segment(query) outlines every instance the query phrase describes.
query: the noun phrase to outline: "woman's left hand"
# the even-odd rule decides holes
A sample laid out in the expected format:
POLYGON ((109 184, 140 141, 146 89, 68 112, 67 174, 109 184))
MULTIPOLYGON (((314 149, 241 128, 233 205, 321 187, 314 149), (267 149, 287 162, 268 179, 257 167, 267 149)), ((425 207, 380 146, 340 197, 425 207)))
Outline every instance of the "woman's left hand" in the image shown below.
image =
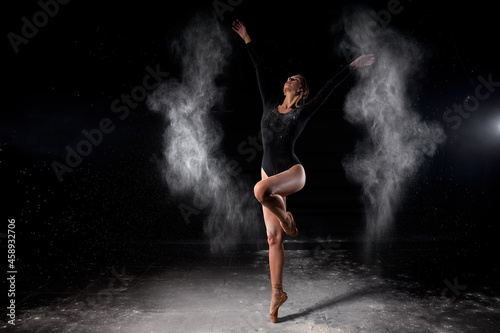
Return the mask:
POLYGON ((362 55, 349 64, 351 65, 349 66, 356 68, 368 66, 372 65, 375 59, 375 58, 374 54, 368 54, 366 55, 362 55))

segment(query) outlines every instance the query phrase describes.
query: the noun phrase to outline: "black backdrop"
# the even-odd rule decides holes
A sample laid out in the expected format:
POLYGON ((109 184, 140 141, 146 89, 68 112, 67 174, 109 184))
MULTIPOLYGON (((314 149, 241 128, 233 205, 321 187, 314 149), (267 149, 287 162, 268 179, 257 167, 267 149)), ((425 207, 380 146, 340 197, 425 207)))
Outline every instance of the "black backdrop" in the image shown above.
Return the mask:
MULTIPOLYGON (((8 37, 11 32, 20 35, 25 16, 30 22, 41 7, 36 1, 8 3, 4 16, 4 93, 1 121, 2 233, 7 230, 7 219, 15 219, 20 260, 26 262, 41 262, 66 256, 85 259, 101 257, 119 243, 203 240, 203 214, 193 216, 187 224, 178 207, 186 199, 170 196, 158 167, 162 152, 163 121, 159 115, 148 110, 145 103, 139 103, 124 120, 110 111, 113 101, 140 84, 147 73, 146 67, 158 67, 174 76, 179 75, 180 65, 174 61, 168 46, 197 11, 214 12, 213 1, 195 2, 121 2, 73 1, 59 5, 58 10, 16 53, 8 37), (82 130, 96 129, 103 118, 111 118, 115 127, 71 173, 65 173, 61 183, 52 168, 53 161, 65 162, 66 146, 76 147, 83 138, 82 130)), ((500 126, 499 88, 455 131, 443 118, 444 111, 473 93, 480 75, 500 82, 494 7, 480 2, 444 4, 400 0, 404 10, 391 18, 390 26, 412 35, 427 51, 425 80, 419 90, 417 104, 423 118, 440 122, 449 138, 435 156, 425 164, 419 177, 408 189, 398 213, 393 236, 397 238, 445 239, 476 242, 481 250, 494 241, 493 227, 499 222, 495 209, 499 202, 500 128, 496 136, 490 132, 492 126, 500 126)), ((345 121, 341 110, 347 86, 327 102, 328 108, 338 112, 319 112, 297 142, 296 151, 309 174, 306 188, 288 200, 297 212, 313 216, 311 223, 301 228, 303 237, 357 237, 365 228, 359 188, 346 180, 340 161, 353 147, 360 134, 345 121)), ((332 23, 338 22, 342 8, 349 2, 267 2, 233 1, 232 10, 223 14, 221 22, 230 31, 231 21, 237 17, 245 22, 254 39, 261 41, 285 76, 300 71, 307 76, 314 92, 346 60, 334 45, 340 36, 331 34, 332 23)), ((242 41, 232 34, 233 53, 220 83, 228 86, 223 108, 212 112, 224 128, 224 151, 241 165, 244 174, 254 181, 259 179, 260 157, 250 161, 236 152, 238 144, 258 133, 261 107, 253 71, 242 41)), ((387 8, 387 0, 369 3, 376 11, 387 8)))

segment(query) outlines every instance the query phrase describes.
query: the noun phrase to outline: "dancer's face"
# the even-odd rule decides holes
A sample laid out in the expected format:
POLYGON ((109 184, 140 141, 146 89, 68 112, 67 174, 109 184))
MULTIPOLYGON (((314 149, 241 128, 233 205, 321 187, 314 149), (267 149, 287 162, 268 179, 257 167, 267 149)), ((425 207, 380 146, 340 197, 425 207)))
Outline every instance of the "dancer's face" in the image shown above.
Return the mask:
POLYGON ((302 90, 302 83, 299 77, 295 76, 293 76, 288 78, 284 85, 283 91, 285 95, 286 94, 288 90, 297 94, 300 94, 302 90))

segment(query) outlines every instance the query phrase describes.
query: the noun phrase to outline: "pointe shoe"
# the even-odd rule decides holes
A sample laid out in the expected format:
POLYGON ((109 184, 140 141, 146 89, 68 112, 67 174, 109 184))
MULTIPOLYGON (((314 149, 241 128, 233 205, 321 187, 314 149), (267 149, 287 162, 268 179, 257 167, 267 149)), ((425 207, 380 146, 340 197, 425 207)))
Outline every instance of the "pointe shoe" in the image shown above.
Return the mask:
POLYGON ((296 227, 296 225, 293 217, 291 213, 289 212, 287 212, 287 216, 289 217, 289 221, 288 224, 284 223, 281 221, 280 220, 280 224, 282 228, 286 234, 292 237, 296 237, 298 234, 298 230, 296 227))
POLYGON ((283 290, 280 296, 280 299, 277 305, 270 313, 270 318, 271 322, 276 323, 277 323, 278 319, 278 310, 280 306, 284 304, 284 303, 287 299, 287 295, 283 290))

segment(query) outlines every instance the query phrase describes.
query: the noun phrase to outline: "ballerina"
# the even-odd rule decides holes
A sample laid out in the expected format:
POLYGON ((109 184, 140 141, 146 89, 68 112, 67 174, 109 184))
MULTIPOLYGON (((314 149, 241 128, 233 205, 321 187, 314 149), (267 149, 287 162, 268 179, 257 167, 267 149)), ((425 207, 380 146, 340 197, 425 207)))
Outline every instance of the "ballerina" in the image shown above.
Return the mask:
POLYGON ((284 84, 283 88, 284 100, 269 91, 267 74, 262 65, 257 52, 245 26, 241 21, 235 20, 232 28, 244 41, 256 71, 258 84, 263 105, 263 112, 261 120, 262 137, 263 145, 263 155, 261 171, 261 180, 254 186, 254 193, 257 200, 262 204, 269 248, 269 260, 272 290, 272 296, 269 313, 272 322, 277 322, 279 308, 287 299, 287 294, 282 287, 283 270, 285 259, 283 244, 284 233, 292 237, 297 236, 298 230, 292 214, 286 210, 286 197, 301 190, 305 184, 306 177, 304 169, 294 152, 294 147, 296 140, 304 128, 307 122, 321 106, 331 93, 338 86, 357 68, 371 65, 374 61, 374 54, 362 55, 345 67, 327 83, 310 101, 306 103, 309 93, 309 87, 305 78, 299 74, 289 77, 284 84))

